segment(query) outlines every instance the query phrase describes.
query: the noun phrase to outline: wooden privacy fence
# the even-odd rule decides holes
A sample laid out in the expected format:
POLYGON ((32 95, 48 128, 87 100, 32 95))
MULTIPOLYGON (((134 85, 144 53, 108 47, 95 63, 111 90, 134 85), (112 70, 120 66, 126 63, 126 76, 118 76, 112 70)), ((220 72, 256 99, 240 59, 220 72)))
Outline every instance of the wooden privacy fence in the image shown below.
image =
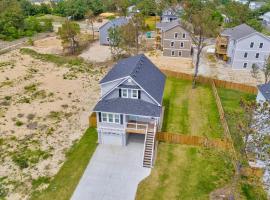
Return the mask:
MULTIPOLYGON (((211 78, 210 77, 198 76, 196 80, 198 81, 196 82, 207 84, 211 84, 213 80, 215 84, 215 85, 219 87, 222 87, 228 89, 232 89, 241 91, 254 94, 257 94, 257 89, 256 87, 243 84, 239 83, 230 82, 228 81, 211 78)), ((194 75, 185 73, 173 71, 165 69, 161 69, 162 72, 168 76, 178 78, 180 79, 191 80, 193 79, 193 76, 194 75)))
POLYGON ((209 139, 205 137, 195 136, 179 134, 175 133, 164 132, 160 132, 156 134, 156 139, 159 141, 165 142, 178 144, 182 144, 196 146, 201 146, 208 147, 225 149, 229 149, 231 146, 230 142, 226 140, 216 139, 209 139))
POLYGON ((89 127, 96 128, 97 126, 97 119, 96 114, 94 111, 89 117, 89 127))

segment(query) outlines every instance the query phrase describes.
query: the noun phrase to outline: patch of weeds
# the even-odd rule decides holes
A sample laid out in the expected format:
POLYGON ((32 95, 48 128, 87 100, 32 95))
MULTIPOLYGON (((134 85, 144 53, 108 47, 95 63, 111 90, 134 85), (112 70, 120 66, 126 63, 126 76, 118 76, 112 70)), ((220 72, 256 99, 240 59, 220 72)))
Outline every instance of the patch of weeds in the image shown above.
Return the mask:
POLYGON ((35 118, 35 114, 31 114, 31 113, 27 115, 28 122, 29 121, 30 121, 34 119, 35 118))
POLYGON ((25 86, 24 88, 26 92, 31 92, 31 93, 36 91, 37 89, 37 84, 36 83, 32 83, 32 84, 25 86))
POLYGON ((8 101, 12 99, 12 97, 10 96, 5 96, 4 99, 8 101))
POLYGON ((8 191, 8 189, 3 186, 6 185, 2 182, 8 177, 0 177, 0 199, 2 200, 3 199, 4 200, 7 195, 8 191))
POLYGON ((16 115, 18 116, 17 117, 21 118, 25 115, 21 113, 20 113, 16 115))
POLYGON ((32 185, 33 189, 36 189, 43 184, 49 184, 51 179, 49 178, 51 177, 44 176, 40 176, 42 177, 38 177, 37 179, 32 180, 32 185))
POLYGON ((65 109, 68 108, 68 104, 65 104, 61 105, 61 107, 65 109))
POLYGON ((24 124, 22 121, 18 120, 15 122, 15 125, 20 127, 21 126, 24 124))
POLYGON ((33 98, 31 99, 44 99, 48 96, 47 95, 45 90, 38 90, 40 91, 35 91, 37 92, 33 93, 31 97, 33 98))
POLYGON ((71 72, 66 72, 68 73, 63 74, 63 79, 72 80, 79 78, 78 77, 75 73, 71 72))
POLYGON ((34 74, 38 72, 39 70, 35 68, 32 68, 32 67, 27 70, 29 73, 34 73, 34 74))
POLYGON ((63 114, 62 112, 56 111, 51 111, 47 117, 50 119, 54 120, 58 120, 56 121, 60 120, 63 114))
POLYGON ((46 134, 48 135, 52 135, 55 130, 53 127, 51 127, 47 129, 46 134))
POLYGON ((30 98, 25 96, 21 96, 19 100, 18 99, 17 103, 30 103, 31 101, 31 99, 30 98))
POLYGON ((4 139, 2 138, 0 138, 0 146, 4 144, 4 139))
POLYGON ((5 66, 10 66, 14 67, 14 62, 8 61, 10 62, 0 62, 0 68, 7 67, 5 66))
POLYGON ((14 151, 14 155, 12 155, 12 160, 15 164, 19 166, 20 169, 28 168, 31 164, 35 164, 37 163, 42 159, 46 159, 52 155, 45 151, 43 151, 40 149, 32 150, 28 148, 24 148, 19 151, 15 152, 14 151))
POLYGON ((14 83, 12 82, 14 81, 8 80, 4 81, 0 83, 0 88, 7 86, 11 87, 11 85, 12 87, 14 83))

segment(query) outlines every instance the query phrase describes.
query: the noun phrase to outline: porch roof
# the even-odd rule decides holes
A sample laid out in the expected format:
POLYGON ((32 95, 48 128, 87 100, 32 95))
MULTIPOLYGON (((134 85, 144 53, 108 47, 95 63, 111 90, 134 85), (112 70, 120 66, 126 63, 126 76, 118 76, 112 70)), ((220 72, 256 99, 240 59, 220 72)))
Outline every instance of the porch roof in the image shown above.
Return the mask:
POLYGON ((155 117, 160 117, 161 111, 162 110, 160 106, 149 103, 140 99, 120 98, 114 98, 112 99, 102 100, 98 102, 94 109, 95 112, 108 112, 126 114, 137 115, 155 117))

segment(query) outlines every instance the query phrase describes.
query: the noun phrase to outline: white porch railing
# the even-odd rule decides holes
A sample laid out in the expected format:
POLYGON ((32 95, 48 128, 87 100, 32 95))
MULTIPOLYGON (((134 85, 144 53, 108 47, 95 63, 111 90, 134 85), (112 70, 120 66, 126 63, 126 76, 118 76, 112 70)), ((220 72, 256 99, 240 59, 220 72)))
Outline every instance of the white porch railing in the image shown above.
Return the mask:
POLYGON ((148 126, 148 124, 140 123, 133 122, 130 122, 126 123, 126 129, 133 130, 138 130, 147 132, 148 126))

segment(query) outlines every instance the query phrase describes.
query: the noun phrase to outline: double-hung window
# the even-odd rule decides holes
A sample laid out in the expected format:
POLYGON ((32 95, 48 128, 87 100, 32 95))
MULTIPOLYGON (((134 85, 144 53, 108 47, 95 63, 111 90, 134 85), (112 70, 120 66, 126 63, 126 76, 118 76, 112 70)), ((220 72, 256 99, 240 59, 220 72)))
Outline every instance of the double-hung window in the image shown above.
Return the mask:
POLYGON ((259 53, 256 53, 256 58, 259 58, 259 53))
POLYGON ((124 89, 124 88, 120 91, 122 91, 122 97, 124 98, 128 98, 128 89, 124 89))
POLYGON ((182 41, 180 44, 180 47, 184 47, 184 43, 182 41))
POLYGON ((107 122, 107 113, 102 113, 102 122, 107 122))
POLYGON ((115 114, 114 117, 114 122, 118 124, 120 123, 120 115, 119 114, 115 114))
POLYGON ((250 44, 250 48, 253 48, 254 46, 254 42, 251 42, 250 44))
POLYGON ((132 90, 131 98, 138 99, 138 90, 132 90))
POLYGON ((172 41, 170 45, 172 47, 174 47, 174 42, 172 41))
POLYGON ((246 51, 244 54, 244 58, 247 58, 248 54, 246 51))
POLYGON ((186 34, 184 32, 182 35, 182 38, 186 38, 186 34))
POLYGON ((174 36, 174 38, 178 38, 178 33, 175 33, 174 36))
POLYGON ((263 46, 263 43, 260 43, 259 49, 260 48, 264 47, 263 46))
POLYGON ((108 115, 108 121, 109 123, 113 123, 114 121, 114 115, 110 113, 108 115))

